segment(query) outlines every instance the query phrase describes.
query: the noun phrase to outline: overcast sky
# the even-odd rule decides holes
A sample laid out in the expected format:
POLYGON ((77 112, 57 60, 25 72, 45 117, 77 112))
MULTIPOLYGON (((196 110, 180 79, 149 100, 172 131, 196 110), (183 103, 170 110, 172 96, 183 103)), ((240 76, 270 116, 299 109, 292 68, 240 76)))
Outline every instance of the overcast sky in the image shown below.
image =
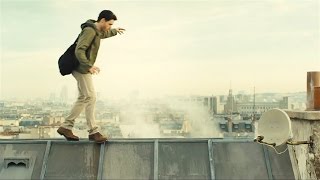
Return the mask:
POLYGON ((57 63, 59 57, 76 38, 80 31, 80 24, 89 19, 96 19, 100 11, 104 9, 110 9, 119 17, 113 27, 122 27, 127 30, 125 34, 102 40, 96 64, 101 68, 101 73, 94 76, 96 91, 100 92, 102 97, 123 97, 133 92, 139 92, 140 96, 151 97, 166 95, 204 95, 227 94, 231 84, 235 92, 242 91, 252 93, 254 85, 257 92, 289 92, 306 91, 306 79, 307 71, 320 70, 320 39, 319 35, 320 27, 320 7, 319 0, 222 0, 200 1, 196 0, 174 1, 112 1, 30 0, 1 0, 1 28, 0 99, 16 97, 23 98, 48 97, 50 93, 60 93, 62 87, 66 85, 72 97, 76 92, 76 83, 72 76, 62 77, 59 73, 57 63))

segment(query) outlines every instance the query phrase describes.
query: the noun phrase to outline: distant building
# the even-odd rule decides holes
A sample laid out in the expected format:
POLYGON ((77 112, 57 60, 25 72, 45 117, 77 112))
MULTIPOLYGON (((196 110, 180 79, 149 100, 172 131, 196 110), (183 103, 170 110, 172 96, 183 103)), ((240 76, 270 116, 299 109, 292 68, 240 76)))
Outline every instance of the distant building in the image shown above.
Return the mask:
POLYGON ((43 119, 43 125, 58 125, 65 121, 65 118, 61 116, 45 116, 43 119))
POLYGON ((251 121, 246 121, 240 120, 242 121, 236 120, 238 121, 231 121, 233 122, 225 121, 220 121, 219 124, 220 129, 224 132, 235 132, 240 133, 249 132, 253 132, 254 129, 252 124, 251 121), (227 123, 231 123, 230 125, 227 123))
POLYGON ((224 103, 221 102, 221 99, 224 99, 220 97, 222 96, 213 96, 211 97, 210 98, 210 108, 212 113, 213 111, 213 114, 222 114, 224 111, 224 103))
POLYGON ((243 115, 260 114, 261 114, 271 109, 278 108, 279 108, 279 102, 256 102, 254 106, 252 102, 250 103, 238 103, 237 106, 238 112, 243 115))
POLYGON ((282 98, 284 99, 279 102, 280 103, 279 106, 280 109, 290 109, 288 110, 294 109, 294 107, 291 100, 288 96, 282 98))
POLYGON ((0 101, 0 109, 4 108, 5 107, 5 103, 0 101))
POLYGON ((250 95, 241 94, 237 94, 236 96, 235 94, 235 100, 238 102, 249 102, 251 97, 250 96, 250 95))
POLYGON ((196 105, 207 106, 209 105, 208 98, 207 96, 189 96, 191 97, 183 98, 183 101, 186 103, 191 103, 196 105))
POLYGON ((14 119, 9 120, 11 119, 3 120, 5 119, 1 120, 0 121, 0 126, 19 126, 19 121, 14 119))
MULTIPOLYGON (((292 103, 291 99, 287 96, 283 97, 283 99, 279 101, 275 101, 275 100, 269 102, 265 100, 262 102, 254 102, 250 101, 250 96, 248 95, 239 95, 233 96, 231 88, 229 91, 229 96, 228 94, 227 99, 224 105, 224 111, 222 111, 226 114, 235 113, 239 113, 242 115, 246 115, 244 116, 255 114, 261 114, 271 109, 277 108, 284 109, 294 109, 293 103, 292 103)), ((213 101, 213 110, 215 114, 219 114, 218 111, 217 107, 219 103, 217 100, 213 101)))
POLYGON ((282 97, 284 98, 280 101, 270 102, 255 102, 253 105, 253 102, 249 103, 237 103, 238 112, 241 114, 248 114, 246 115, 253 114, 261 114, 267 111, 275 108, 286 109, 292 109, 291 104, 290 98, 288 97, 282 97))
POLYGON ((183 128, 187 128, 182 126, 184 125, 183 124, 173 121, 169 121, 164 123, 164 122, 160 124, 160 132, 162 136, 172 136, 170 137, 178 136, 182 136, 183 134, 183 128))
POLYGON ((68 100, 68 90, 66 86, 63 86, 61 90, 60 97, 60 99, 62 103, 66 103, 68 100))
POLYGON ((49 98, 50 101, 55 102, 57 98, 56 99, 56 94, 54 93, 50 93, 49 98))
POLYGON ((19 126, 30 127, 30 126, 34 127, 42 125, 42 121, 33 119, 24 119, 19 122, 19 126))
POLYGON ((171 99, 174 102, 178 102, 177 104, 175 103, 169 105, 170 108, 174 109, 181 108, 180 106, 186 106, 186 107, 190 106, 194 106, 206 108, 208 111, 212 111, 212 105, 213 107, 212 101, 212 97, 208 96, 191 96, 187 97, 175 97, 171 99))
POLYGON ((229 94, 227 98, 227 101, 224 107, 224 113, 228 114, 230 113, 237 112, 238 106, 237 108, 237 104, 234 97, 232 93, 232 89, 230 89, 229 92, 229 94))

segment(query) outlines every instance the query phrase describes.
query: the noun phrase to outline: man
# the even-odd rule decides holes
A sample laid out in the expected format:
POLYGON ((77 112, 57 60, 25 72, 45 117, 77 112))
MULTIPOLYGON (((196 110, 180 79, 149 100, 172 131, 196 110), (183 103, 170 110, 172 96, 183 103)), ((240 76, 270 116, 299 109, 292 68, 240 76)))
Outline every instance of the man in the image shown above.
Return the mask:
POLYGON ((84 109, 87 122, 89 135, 89 139, 98 143, 104 143, 108 139, 98 132, 98 128, 95 123, 95 112, 96 92, 95 92, 92 80, 92 74, 96 74, 100 72, 100 70, 98 67, 94 66, 99 48, 101 39, 108 38, 117 35, 117 33, 122 34, 125 29, 119 28, 111 29, 111 27, 117 18, 111 11, 107 10, 103 10, 99 15, 97 21, 93 20, 89 20, 81 25, 82 31, 79 36, 75 50, 75 54, 80 63, 78 67, 71 73, 77 81, 78 89, 79 93, 78 98, 73 107, 70 114, 66 117, 65 122, 61 125, 57 131, 59 134, 64 136, 67 140, 74 141, 79 141, 79 137, 75 136, 72 132, 73 127, 76 119, 84 109))

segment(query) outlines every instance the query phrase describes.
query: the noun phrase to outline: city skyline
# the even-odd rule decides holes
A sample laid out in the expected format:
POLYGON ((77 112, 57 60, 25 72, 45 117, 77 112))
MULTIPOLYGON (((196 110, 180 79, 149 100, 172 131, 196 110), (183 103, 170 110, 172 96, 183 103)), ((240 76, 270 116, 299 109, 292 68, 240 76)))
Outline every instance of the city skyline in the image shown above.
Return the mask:
POLYGON ((226 94, 230 86, 237 91, 245 91, 252 94, 255 86, 257 92, 270 92, 285 93, 306 91, 306 79, 307 71, 314 71, 318 69, 320 64, 319 41, 319 1, 222 1, 132 1, 76 1, 17 1, 1 0, 1 28, 0 99, 15 97, 20 98, 47 98, 51 92, 59 93, 62 86, 66 86, 69 91, 76 92, 76 83, 72 76, 64 77, 59 75, 57 63, 58 58, 74 40, 80 31, 80 24, 89 19, 94 19, 102 9, 110 9, 117 15, 119 20, 115 22, 114 27, 122 27, 127 30, 125 34, 108 39, 102 41, 96 65, 102 69, 101 73, 94 77, 96 91, 107 97, 123 97, 133 92, 139 92, 140 96, 153 97, 168 95, 226 94), (20 21, 21 17, 28 20, 20 21))

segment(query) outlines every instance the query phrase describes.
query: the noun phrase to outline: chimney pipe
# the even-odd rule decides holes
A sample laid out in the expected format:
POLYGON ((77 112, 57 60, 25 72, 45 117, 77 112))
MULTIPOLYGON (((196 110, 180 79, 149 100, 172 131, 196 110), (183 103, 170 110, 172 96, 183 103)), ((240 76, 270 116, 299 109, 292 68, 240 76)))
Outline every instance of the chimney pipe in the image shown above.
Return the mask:
POLYGON ((314 110, 315 110, 319 111, 320 109, 320 86, 314 86, 314 110))
POLYGON ((307 108, 306 110, 312 111, 316 110, 320 110, 320 71, 310 71, 312 72, 307 72, 307 108))

